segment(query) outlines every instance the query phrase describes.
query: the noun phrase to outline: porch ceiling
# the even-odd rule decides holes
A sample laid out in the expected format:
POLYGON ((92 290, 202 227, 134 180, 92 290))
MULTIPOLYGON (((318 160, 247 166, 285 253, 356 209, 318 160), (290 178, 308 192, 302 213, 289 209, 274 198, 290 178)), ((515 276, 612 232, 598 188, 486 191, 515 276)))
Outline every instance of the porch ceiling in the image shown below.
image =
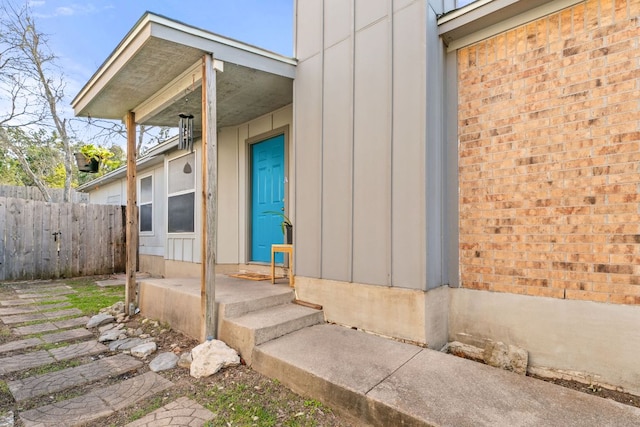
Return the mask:
POLYGON ((217 125, 221 127, 236 125, 291 103, 295 70, 295 60, 242 43, 147 12, 139 21, 74 99, 72 103, 76 116, 110 119, 123 119, 129 111, 146 110, 139 124, 176 127, 179 113, 189 113, 195 115, 194 124, 198 131, 201 123, 201 73, 197 64, 205 54, 212 53, 215 59, 223 62, 223 71, 217 73, 217 125))

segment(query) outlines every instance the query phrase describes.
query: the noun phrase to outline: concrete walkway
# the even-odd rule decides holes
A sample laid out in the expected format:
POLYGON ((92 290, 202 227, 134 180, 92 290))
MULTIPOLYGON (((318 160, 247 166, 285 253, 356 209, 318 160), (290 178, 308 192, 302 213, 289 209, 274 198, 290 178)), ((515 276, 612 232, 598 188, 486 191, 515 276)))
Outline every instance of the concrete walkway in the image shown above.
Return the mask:
POLYGON ((499 426, 511 427, 546 426, 580 427, 587 426, 640 426, 640 409, 586 394, 446 354, 390 340, 339 326, 325 324, 304 329, 258 346, 253 355, 253 368, 266 375, 277 379, 298 393, 315 398, 358 419, 361 423, 379 426, 499 426))

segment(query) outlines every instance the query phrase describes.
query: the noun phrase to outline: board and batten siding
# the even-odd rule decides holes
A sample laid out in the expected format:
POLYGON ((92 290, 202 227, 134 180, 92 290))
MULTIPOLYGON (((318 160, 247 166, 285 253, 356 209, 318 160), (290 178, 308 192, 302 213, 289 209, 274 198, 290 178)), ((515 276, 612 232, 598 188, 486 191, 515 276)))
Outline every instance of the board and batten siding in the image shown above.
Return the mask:
MULTIPOLYGON (((427 185, 432 176, 427 170, 427 14, 432 13, 425 1, 357 0, 305 0, 296 2, 296 55, 299 61, 294 89, 296 185, 295 199, 296 209, 295 239, 296 253, 296 275, 308 277, 425 290, 442 284, 437 274, 434 283, 427 283, 428 248, 427 243, 428 204, 432 203, 439 210, 442 202, 439 197, 428 197, 427 185)), ((437 250, 435 264, 440 265, 440 254, 437 250)))
MULTIPOLYGON (((217 264, 243 264, 249 261, 250 218, 249 204, 250 198, 250 144, 274 136, 274 132, 286 132, 287 137, 285 150, 287 169, 285 175, 290 183, 291 158, 286 153, 291 151, 292 144, 290 134, 292 122, 292 106, 288 105, 273 112, 237 126, 221 128, 218 135, 218 189, 217 264)), ((292 204, 285 200, 285 208, 288 215, 293 219, 292 204)), ((285 183, 285 194, 291 194, 292 189, 288 189, 289 183, 285 183)))

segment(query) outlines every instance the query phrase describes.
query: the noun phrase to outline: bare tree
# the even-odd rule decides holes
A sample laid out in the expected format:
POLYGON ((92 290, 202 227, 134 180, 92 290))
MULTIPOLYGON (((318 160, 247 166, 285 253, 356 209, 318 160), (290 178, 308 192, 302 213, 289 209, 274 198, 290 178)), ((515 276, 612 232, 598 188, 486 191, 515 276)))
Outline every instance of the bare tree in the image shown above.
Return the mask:
MULTIPOLYGON (((8 1, 3 1, 0 7, 0 84, 1 98, 8 104, 5 111, 0 112, 0 142, 14 154, 24 166, 27 162, 18 146, 11 138, 10 128, 29 126, 52 127, 61 143, 65 168, 64 201, 71 201, 71 190, 73 157, 67 119, 62 116, 58 109, 59 103, 64 100, 64 80, 55 63, 56 58, 47 45, 47 37, 38 31, 27 5, 19 7, 8 1)), ((34 181, 41 191, 44 187, 34 174, 34 181)))
MULTIPOLYGON (((126 143, 127 131, 125 126, 121 123, 114 121, 90 118, 86 123, 91 128, 92 134, 91 141, 98 141, 99 145, 113 144, 114 139, 121 139, 123 143, 126 143)), ((137 158, 144 154, 146 150, 159 143, 169 138, 171 134, 171 128, 160 126, 148 126, 142 124, 138 125, 136 148, 136 156, 137 158)))

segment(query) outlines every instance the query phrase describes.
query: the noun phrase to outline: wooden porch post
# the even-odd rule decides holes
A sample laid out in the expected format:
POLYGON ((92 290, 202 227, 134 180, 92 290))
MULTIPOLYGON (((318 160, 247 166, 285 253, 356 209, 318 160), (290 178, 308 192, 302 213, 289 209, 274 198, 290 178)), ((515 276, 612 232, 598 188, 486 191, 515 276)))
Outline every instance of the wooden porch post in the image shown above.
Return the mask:
POLYGON ((125 118, 127 133, 127 193, 126 216, 126 280, 125 303, 125 310, 128 315, 134 314, 135 306, 137 305, 136 294, 136 277, 138 237, 137 197, 136 190, 136 132, 135 113, 130 111, 125 118))
POLYGON ((212 54, 205 54, 202 60, 202 156, 202 217, 203 225, 202 248, 201 293, 202 339, 217 338, 217 314, 215 302, 215 283, 217 207, 217 132, 216 73, 213 66, 214 59, 212 54))

